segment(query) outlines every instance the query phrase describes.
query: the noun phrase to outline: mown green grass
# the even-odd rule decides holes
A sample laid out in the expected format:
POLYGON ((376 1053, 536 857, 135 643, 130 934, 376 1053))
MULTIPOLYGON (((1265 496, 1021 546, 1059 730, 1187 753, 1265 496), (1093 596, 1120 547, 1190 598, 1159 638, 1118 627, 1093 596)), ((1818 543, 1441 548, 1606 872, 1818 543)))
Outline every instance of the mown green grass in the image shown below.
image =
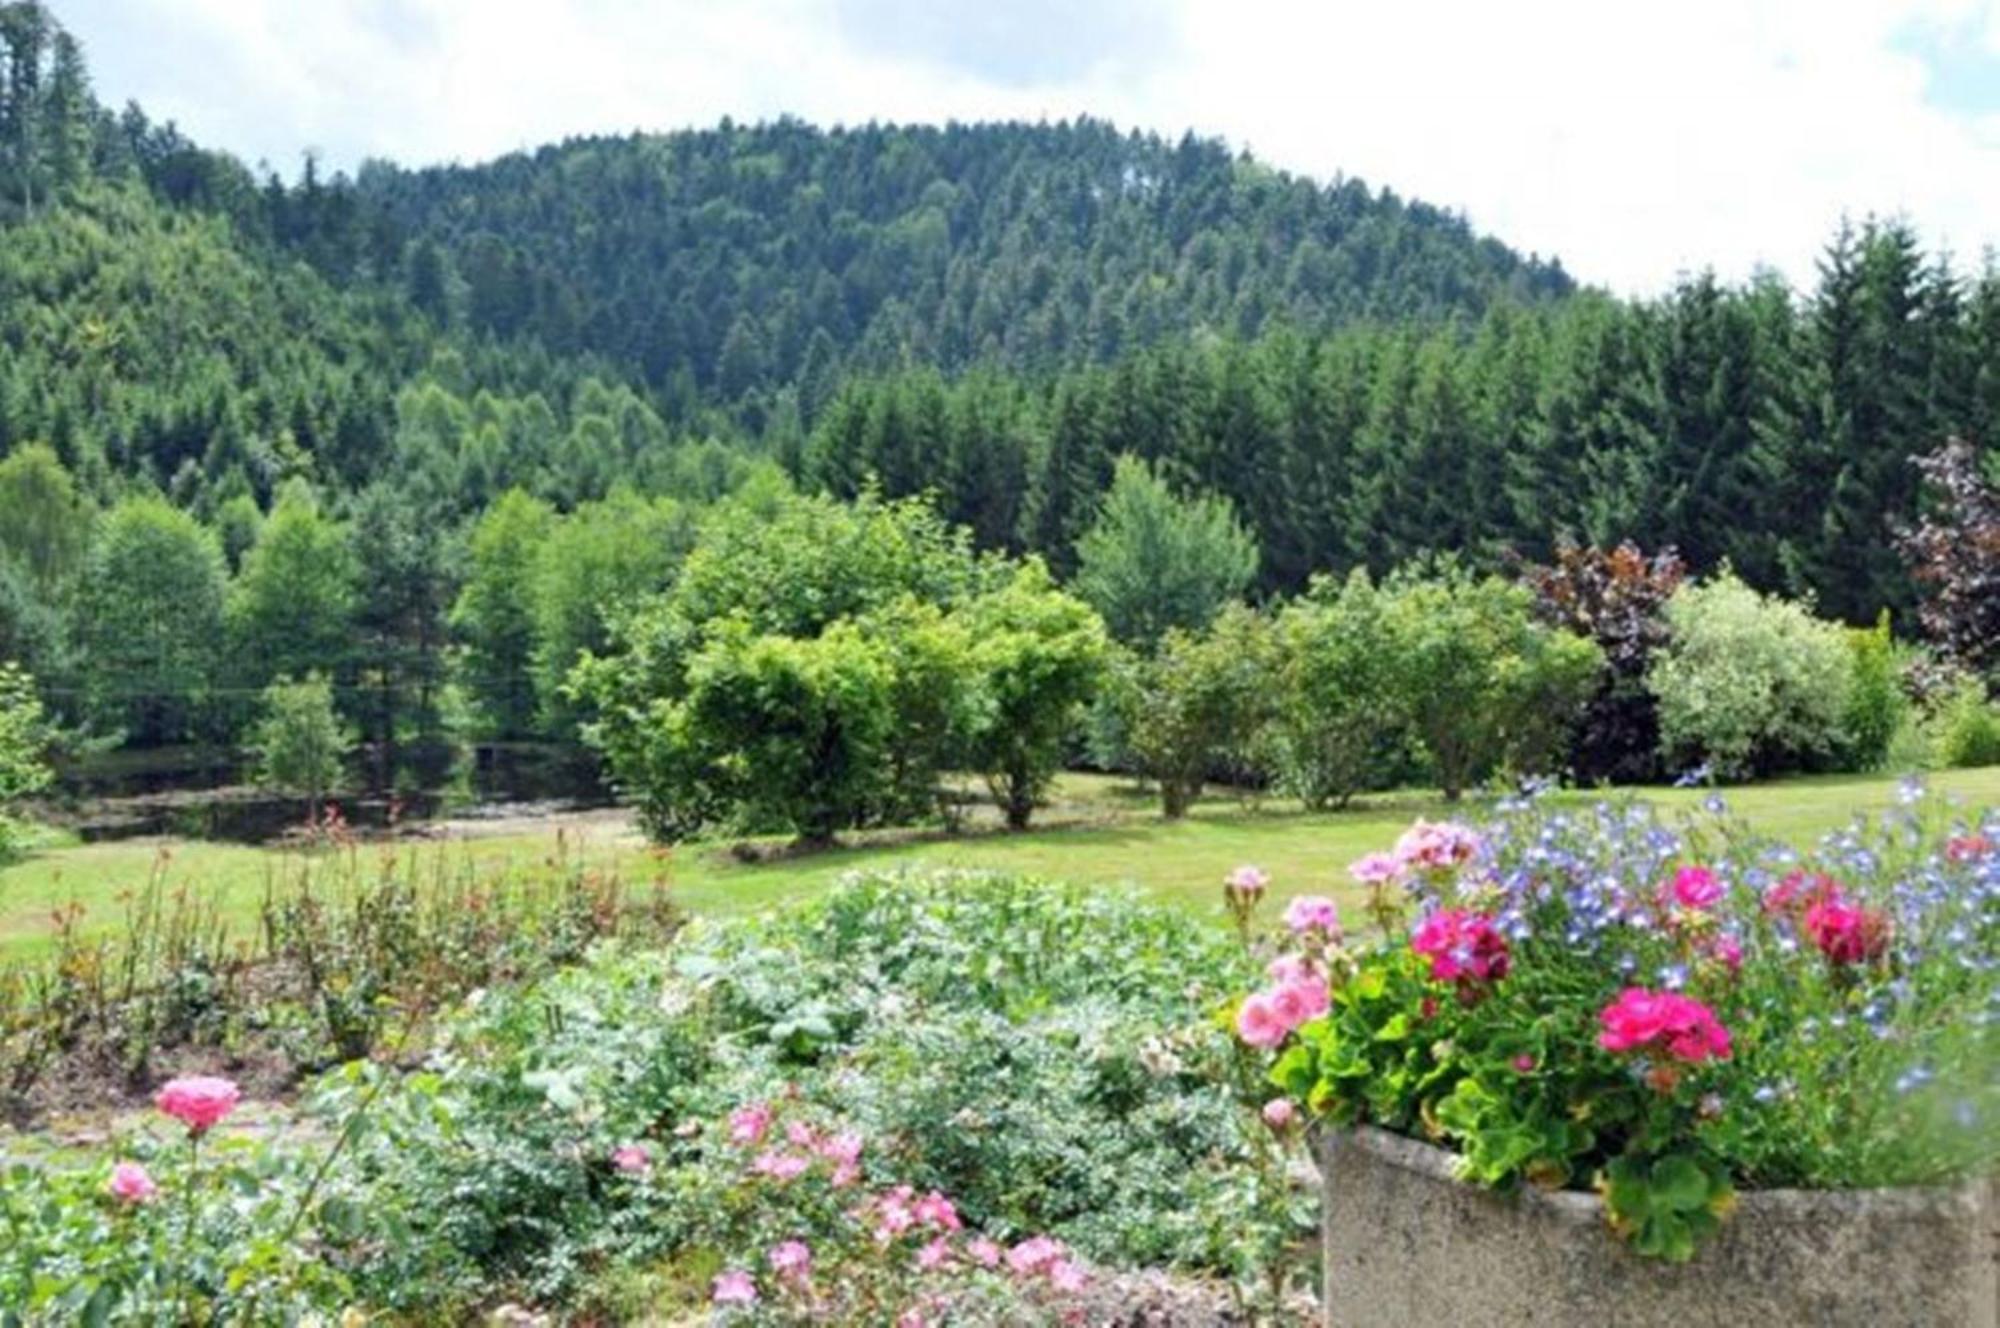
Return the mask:
MULTIPOLYGON (((1078 775, 1060 781, 1049 827, 1018 834, 982 830, 957 837, 905 836, 797 857, 742 863, 719 844, 684 845, 663 861, 629 830, 603 829, 559 844, 553 832, 470 838, 440 845, 406 844, 392 851, 470 863, 481 869, 534 871, 560 851, 584 854, 593 864, 641 884, 665 871, 681 904, 696 915, 728 915, 809 896, 847 871, 926 866, 994 869, 1043 875, 1096 884, 1130 883, 1166 901, 1219 918, 1219 880, 1238 863, 1253 862, 1272 874, 1274 896, 1318 892, 1353 898, 1343 867, 1364 852, 1385 847, 1413 817, 1473 813, 1473 803, 1454 810, 1423 794, 1377 795, 1338 813, 1309 814, 1276 800, 1252 807, 1229 797, 1210 797, 1181 823, 1161 821, 1146 796, 1118 780, 1078 775)), ((114 929, 122 916, 122 899, 158 867, 171 883, 212 898, 232 926, 250 926, 271 872, 282 863, 281 850, 200 842, 53 845, 0 869, 0 958, 26 958, 49 947, 55 910, 77 902, 88 930, 114 929)), ((1862 812, 1893 804, 1898 780, 1880 775, 1803 778, 1726 790, 1729 805, 1762 832, 1804 844, 1862 812)), ((1935 774, 1931 787, 1974 807, 2000 805, 2000 767, 1935 774)), ((1693 807, 1705 795, 1699 791, 1651 788, 1631 793, 1666 807, 1693 807)), ((1569 792, 1560 796, 1584 802, 1596 794, 1569 792)), ((358 853, 390 851, 365 844, 358 853)))

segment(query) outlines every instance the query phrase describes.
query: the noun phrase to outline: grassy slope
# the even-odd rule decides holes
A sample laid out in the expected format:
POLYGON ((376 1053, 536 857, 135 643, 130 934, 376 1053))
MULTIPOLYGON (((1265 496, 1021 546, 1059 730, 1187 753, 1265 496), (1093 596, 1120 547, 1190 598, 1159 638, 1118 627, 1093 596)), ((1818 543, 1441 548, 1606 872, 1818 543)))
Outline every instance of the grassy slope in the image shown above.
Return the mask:
MULTIPOLYGON (((1381 795, 1344 812, 1313 815, 1274 802, 1253 810, 1229 799, 1209 799, 1184 823, 1162 823, 1146 800, 1111 780, 1075 775, 1062 783, 1055 815, 1065 823, 1017 835, 986 833, 845 848, 795 860, 740 863, 712 845, 680 849, 668 867, 678 899, 696 914, 727 914, 807 895, 846 871, 921 865, 1005 869, 1098 883, 1132 882, 1178 905, 1219 914, 1219 880, 1232 866, 1251 861, 1271 872, 1277 896, 1303 892, 1350 893, 1343 867, 1364 852, 1383 847, 1416 815, 1446 815, 1443 805, 1420 795, 1381 795)), ((163 847, 155 842, 52 847, 0 870, 0 958, 28 956, 46 947, 52 910, 73 899, 84 904, 88 927, 115 926, 122 893, 143 882, 163 847)), ((1847 821, 1855 812, 1890 805, 1897 783, 1889 777, 1802 778, 1727 792, 1732 807, 1765 832, 1804 843, 1847 821)), ((253 919, 274 851, 227 844, 175 843, 165 866, 171 881, 216 892, 224 914, 240 922, 253 919)), ((486 866, 532 868, 558 850, 554 834, 519 834, 464 840, 436 850, 486 866)), ((659 861, 629 832, 601 831, 583 841, 582 852, 632 881, 649 880, 660 871, 659 861)), ((2000 767, 1934 775, 1932 786, 1975 807, 2000 806, 2000 767)), ((1649 788, 1642 795, 1664 806, 1694 806, 1699 792, 1649 788)))

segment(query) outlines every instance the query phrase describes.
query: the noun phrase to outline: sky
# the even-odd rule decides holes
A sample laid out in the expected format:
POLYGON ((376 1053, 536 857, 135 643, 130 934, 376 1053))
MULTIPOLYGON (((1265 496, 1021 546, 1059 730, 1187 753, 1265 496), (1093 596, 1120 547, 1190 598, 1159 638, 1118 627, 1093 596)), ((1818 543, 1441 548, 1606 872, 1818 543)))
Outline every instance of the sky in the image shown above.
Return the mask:
POLYGON ((1023 0, 48 0, 57 17, 84 41, 102 101, 134 100, 202 142, 293 173, 307 148, 337 169, 377 156, 408 164, 481 160, 575 134, 667 129, 792 114, 819 124, 1093 116, 1177 136, 1189 128, 1316 179, 1349 175, 1465 213, 1477 228, 1623 294, 1653 294, 1704 266, 1737 280, 1765 267, 1810 284, 1816 255, 1843 216, 1900 216, 1966 266, 2000 244, 2000 0, 1023 0))

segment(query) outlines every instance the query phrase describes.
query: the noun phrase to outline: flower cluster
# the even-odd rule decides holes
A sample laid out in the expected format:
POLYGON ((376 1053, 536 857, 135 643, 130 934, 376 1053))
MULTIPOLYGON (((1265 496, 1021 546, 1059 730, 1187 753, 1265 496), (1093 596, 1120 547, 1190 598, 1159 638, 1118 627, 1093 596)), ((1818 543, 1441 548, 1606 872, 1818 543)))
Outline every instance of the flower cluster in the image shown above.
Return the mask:
POLYGON ((1338 1124, 1366 1122, 1451 1146, 1463 1175, 1477 1183, 1595 1186, 1605 1197, 1613 1227, 1644 1253, 1683 1260, 1712 1228, 1737 1185, 1897 1185, 1948 1180, 2000 1166, 2000 1085, 1990 1076, 2000 1022, 2000 818, 1967 825, 1962 812, 1912 787, 1894 808, 1828 837, 1810 852, 1749 834, 1715 795, 1677 824, 1640 803, 1571 805, 1538 792, 1502 803, 1499 817, 1475 831, 1419 822, 1386 851, 1359 858, 1349 872, 1368 888, 1384 937, 1312 970, 1327 981, 1324 1010, 1305 1021, 1281 1006, 1276 986, 1246 999, 1236 1021, 1243 1042, 1272 1054, 1268 1074, 1286 1104, 1266 1122, 1283 1131, 1300 1103, 1338 1124))
POLYGON ((1599 1013, 1602 1030, 1598 1042, 1605 1050, 1620 1053, 1651 1048, 1680 1061, 1697 1064, 1710 1059, 1727 1059, 1731 1053, 1730 1035, 1706 1004, 1674 992, 1657 992, 1635 987, 1626 989, 1599 1013))

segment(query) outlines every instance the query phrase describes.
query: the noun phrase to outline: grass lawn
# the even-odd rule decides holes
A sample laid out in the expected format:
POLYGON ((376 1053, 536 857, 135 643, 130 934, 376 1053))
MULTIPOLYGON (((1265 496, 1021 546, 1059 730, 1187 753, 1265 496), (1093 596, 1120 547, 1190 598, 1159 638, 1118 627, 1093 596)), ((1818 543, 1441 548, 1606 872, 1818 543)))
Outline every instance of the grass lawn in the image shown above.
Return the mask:
MULTIPOLYGON (((1220 918, 1219 881, 1231 867, 1251 861, 1272 874, 1276 896, 1314 891, 1352 897, 1343 867, 1362 853, 1385 847, 1414 816, 1448 814, 1444 804, 1421 794, 1379 795, 1338 813, 1308 814, 1276 800, 1254 809, 1227 797, 1209 798, 1179 824, 1161 821, 1150 799, 1117 780, 1075 774, 1059 782, 1048 827, 1019 834, 983 830, 956 838, 930 836, 846 847, 800 858, 740 863, 720 845, 696 844, 677 849, 665 867, 680 903, 697 915, 725 915, 808 895, 848 870, 921 866, 998 868, 1094 883, 1132 883, 1166 900, 1220 918)), ((224 915, 240 925, 251 922, 279 850, 218 843, 148 841, 51 846, 0 869, 0 959, 28 957, 48 946, 52 911, 72 901, 83 904, 87 928, 113 928, 121 915, 121 895, 143 882, 163 853, 170 882, 214 894, 224 915)), ((1862 811, 1892 804, 1897 781, 1889 776, 1808 777, 1725 791, 1731 806, 1764 832, 1804 844, 1862 811)), ((440 846, 403 845, 402 852, 442 853, 487 867, 531 870, 559 850, 553 830, 469 837, 440 846)), ((623 824, 604 823, 569 839, 567 847, 635 882, 650 880, 662 870, 661 861, 623 824)), ((2000 805, 2000 766, 1932 775, 1931 786, 1975 808, 2000 805)), ((1703 795, 1699 790, 1643 789, 1637 794, 1663 806, 1694 806, 1703 795)), ((1595 794, 1562 794, 1582 802, 1595 794)), ((1470 801, 1458 813, 1476 814, 1470 801)))

